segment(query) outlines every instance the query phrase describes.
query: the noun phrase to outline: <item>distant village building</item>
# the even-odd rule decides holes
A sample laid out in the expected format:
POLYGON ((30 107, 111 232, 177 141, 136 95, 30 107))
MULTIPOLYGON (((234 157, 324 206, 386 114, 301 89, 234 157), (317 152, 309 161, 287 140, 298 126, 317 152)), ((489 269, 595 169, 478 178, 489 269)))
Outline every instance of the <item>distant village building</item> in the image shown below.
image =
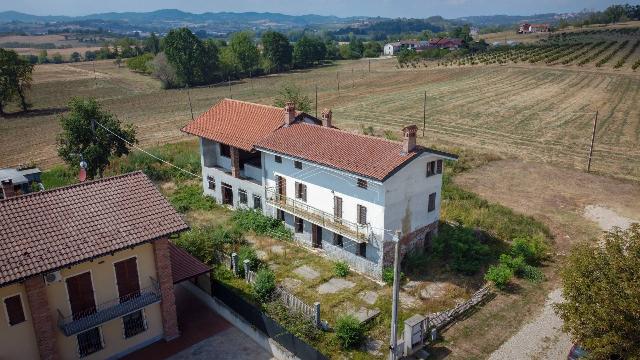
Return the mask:
POLYGON ((324 110, 320 119, 295 109, 292 102, 281 108, 228 99, 224 99, 181 130, 200 137, 203 184, 203 192, 221 203, 237 209, 255 209, 268 216, 282 220, 297 241, 334 259, 345 261, 355 270, 380 279, 383 268, 393 263, 393 239, 395 230, 402 230, 401 254, 427 246, 438 228, 444 159, 457 159, 457 156, 416 145, 416 125, 403 128, 403 143, 339 130, 332 125, 332 111, 324 110))
POLYGON ((534 24, 524 23, 520 25, 518 32, 519 34, 538 33, 545 32, 549 32, 550 28, 549 24, 534 24))
POLYGON ((428 41, 410 40, 404 40, 391 43, 387 43, 384 47, 384 54, 392 56, 397 54, 401 49, 411 49, 419 52, 430 48, 447 49, 454 50, 459 48, 463 43, 462 39, 454 38, 434 38, 428 41))
POLYGON ((210 268, 169 241, 170 236, 188 229, 187 224, 162 195, 150 179, 140 171, 37 193, 9 197, 0 201, 0 297, 0 357, 4 359, 106 359, 119 358, 133 351, 157 341, 174 339, 179 336, 173 284, 210 272, 210 268))
POLYGON ((41 173, 40 169, 33 167, 26 167, 24 168, 6 168, 0 169, 0 199, 6 198, 18 195, 30 193, 34 188, 43 189, 40 178, 41 173))

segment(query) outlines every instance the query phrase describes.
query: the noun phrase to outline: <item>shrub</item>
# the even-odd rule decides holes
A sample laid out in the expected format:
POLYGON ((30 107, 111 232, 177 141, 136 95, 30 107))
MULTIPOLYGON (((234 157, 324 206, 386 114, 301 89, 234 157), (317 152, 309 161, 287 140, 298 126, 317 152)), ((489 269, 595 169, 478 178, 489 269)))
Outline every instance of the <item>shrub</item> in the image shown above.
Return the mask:
POLYGON ((538 265, 547 258, 547 253, 549 248, 544 238, 540 235, 536 235, 536 236, 520 237, 514 239, 511 246, 511 253, 513 257, 521 257, 525 260, 527 264, 534 265, 538 265))
MULTIPOLYGON (((412 251, 406 255, 403 261, 403 268, 410 274, 418 273, 422 270, 425 269, 429 262, 429 256, 422 252, 416 251, 412 251)), ((390 275, 393 276, 393 271, 390 275)))
POLYGON ((294 335, 310 342, 317 340, 321 334, 321 330, 317 328, 311 319, 300 312, 294 311, 287 308, 279 301, 272 301, 264 305, 266 312, 285 328, 294 335))
POLYGON ((344 349, 349 349, 358 346, 362 341, 364 337, 364 330, 357 319, 352 315, 342 315, 336 319, 335 331, 336 337, 340 345, 344 349))
POLYGON ((504 264, 499 264, 490 266, 485 276, 485 280, 492 282, 497 288, 501 289, 505 289, 507 285, 510 281, 513 275, 513 270, 504 264))
POLYGON ((343 261, 339 261, 335 263, 334 268, 334 274, 339 277, 346 277, 349 273, 349 267, 347 263, 343 261))
MULTIPOLYGON (((393 285, 394 277, 394 268, 392 267, 386 267, 383 269, 382 276, 383 280, 388 286, 392 286, 393 285)), ((404 281, 405 275, 402 271, 399 275, 400 279, 400 282, 404 281)))
POLYGON ((252 231, 259 235, 267 236, 282 240, 292 240, 292 232, 284 226, 283 222, 271 217, 266 216, 257 210, 249 209, 244 210, 239 210, 235 211, 232 217, 232 221, 243 231, 252 231))
POLYGON ((191 254, 207 264, 213 264, 213 252, 223 250, 223 244, 239 240, 228 237, 223 228, 205 227, 197 227, 185 232, 181 233, 175 242, 177 246, 181 247, 191 254))
POLYGON ((266 268, 262 268, 257 272, 255 281, 253 285, 253 289, 258 299, 262 302, 267 302, 270 298, 276 286, 275 275, 270 269, 266 268))
POLYGON ((179 185, 175 192, 169 197, 171 204, 175 207, 177 211, 183 213, 192 210, 213 210, 216 206, 216 201, 211 197, 203 195, 202 188, 198 185, 179 185))
POLYGON ((259 264, 259 260, 257 256, 256 252, 254 248, 248 245, 244 245, 240 247, 237 253, 238 259, 238 268, 240 276, 244 276, 244 261, 249 259, 249 269, 256 269, 259 264))
POLYGON ((146 74, 150 74, 154 71, 151 62, 153 61, 154 55, 150 53, 146 53, 129 59, 126 62, 128 68, 133 71, 140 72, 146 74))
POLYGON ((451 266, 454 271, 468 275, 474 275, 489 258, 490 252, 489 247, 478 240, 472 230, 461 226, 457 226, 451 227, 447 226, 443 226, 440 232, 433 240, 433 245, 434 255, 443 260, 451 259, 451 266))

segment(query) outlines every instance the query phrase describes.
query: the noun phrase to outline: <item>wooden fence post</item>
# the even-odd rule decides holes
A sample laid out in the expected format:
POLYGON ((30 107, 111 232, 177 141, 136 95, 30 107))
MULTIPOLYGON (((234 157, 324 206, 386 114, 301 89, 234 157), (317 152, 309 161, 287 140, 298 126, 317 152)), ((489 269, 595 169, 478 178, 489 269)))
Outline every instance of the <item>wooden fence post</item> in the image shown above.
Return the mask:
POLYGON ((237 253, 233 252, 231 256, 232 264, 232 268, 234 275, 238 276, 238 257, 237 253))
POLYGON ((245 279, 247 283, 250 283, 250 278, 249 271, 250 271, 249 267, 250 261, 247 259, 246 258, 243 262, 244 268, 245 279))
POLYGON ((320 308, 320 304, 319 302, 315 302, 314 305, 314 311, 315 309, 314 316, 314 321, 317 328, 321 328, 320 308))

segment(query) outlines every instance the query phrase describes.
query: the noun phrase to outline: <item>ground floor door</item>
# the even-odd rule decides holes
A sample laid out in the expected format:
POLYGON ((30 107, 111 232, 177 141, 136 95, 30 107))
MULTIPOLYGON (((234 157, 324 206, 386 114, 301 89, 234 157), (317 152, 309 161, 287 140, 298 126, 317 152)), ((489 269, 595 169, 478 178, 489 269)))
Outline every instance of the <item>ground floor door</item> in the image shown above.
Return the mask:
POLYGON ((311 230, 312 236, 312 246, 315 248, 322 248, 322 227, 318 226, 319 225, 312 224, 312 232, 311 230))
POLYGON ((222 198, 222 203, 224 204, 233 206, 234 202, 233 201, 233 190, 231 185, 224 183, 221 184, 222 198))

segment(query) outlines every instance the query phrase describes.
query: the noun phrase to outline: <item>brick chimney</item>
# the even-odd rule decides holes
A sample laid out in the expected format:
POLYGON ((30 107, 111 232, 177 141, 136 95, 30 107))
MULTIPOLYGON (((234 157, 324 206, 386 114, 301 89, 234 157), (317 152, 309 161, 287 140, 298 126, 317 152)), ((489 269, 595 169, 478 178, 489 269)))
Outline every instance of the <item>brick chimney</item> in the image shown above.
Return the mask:
POLYGON ((322 125, 326 127, 332 127, 332 113, 331 109, 324 109, 322 112, 322 125))
POLYGON ((292 102, 287 102, 284 107, 285 111, 284 118, 285 126, 288 126, 294 123, 296 117, 295 104, 292 102))
POLYGON ((16 196, 16 195, 13 184, 12 179, 5 179, 1 181, 1 190, 5 199, 10 198, 16 196))
POLYGON ((415 149, 416 145, 416 135, 418 128, 416 125, 409 125, 402 129, 403 133, 403 148, 402 153, 407 154, 411 152, 415 149))

